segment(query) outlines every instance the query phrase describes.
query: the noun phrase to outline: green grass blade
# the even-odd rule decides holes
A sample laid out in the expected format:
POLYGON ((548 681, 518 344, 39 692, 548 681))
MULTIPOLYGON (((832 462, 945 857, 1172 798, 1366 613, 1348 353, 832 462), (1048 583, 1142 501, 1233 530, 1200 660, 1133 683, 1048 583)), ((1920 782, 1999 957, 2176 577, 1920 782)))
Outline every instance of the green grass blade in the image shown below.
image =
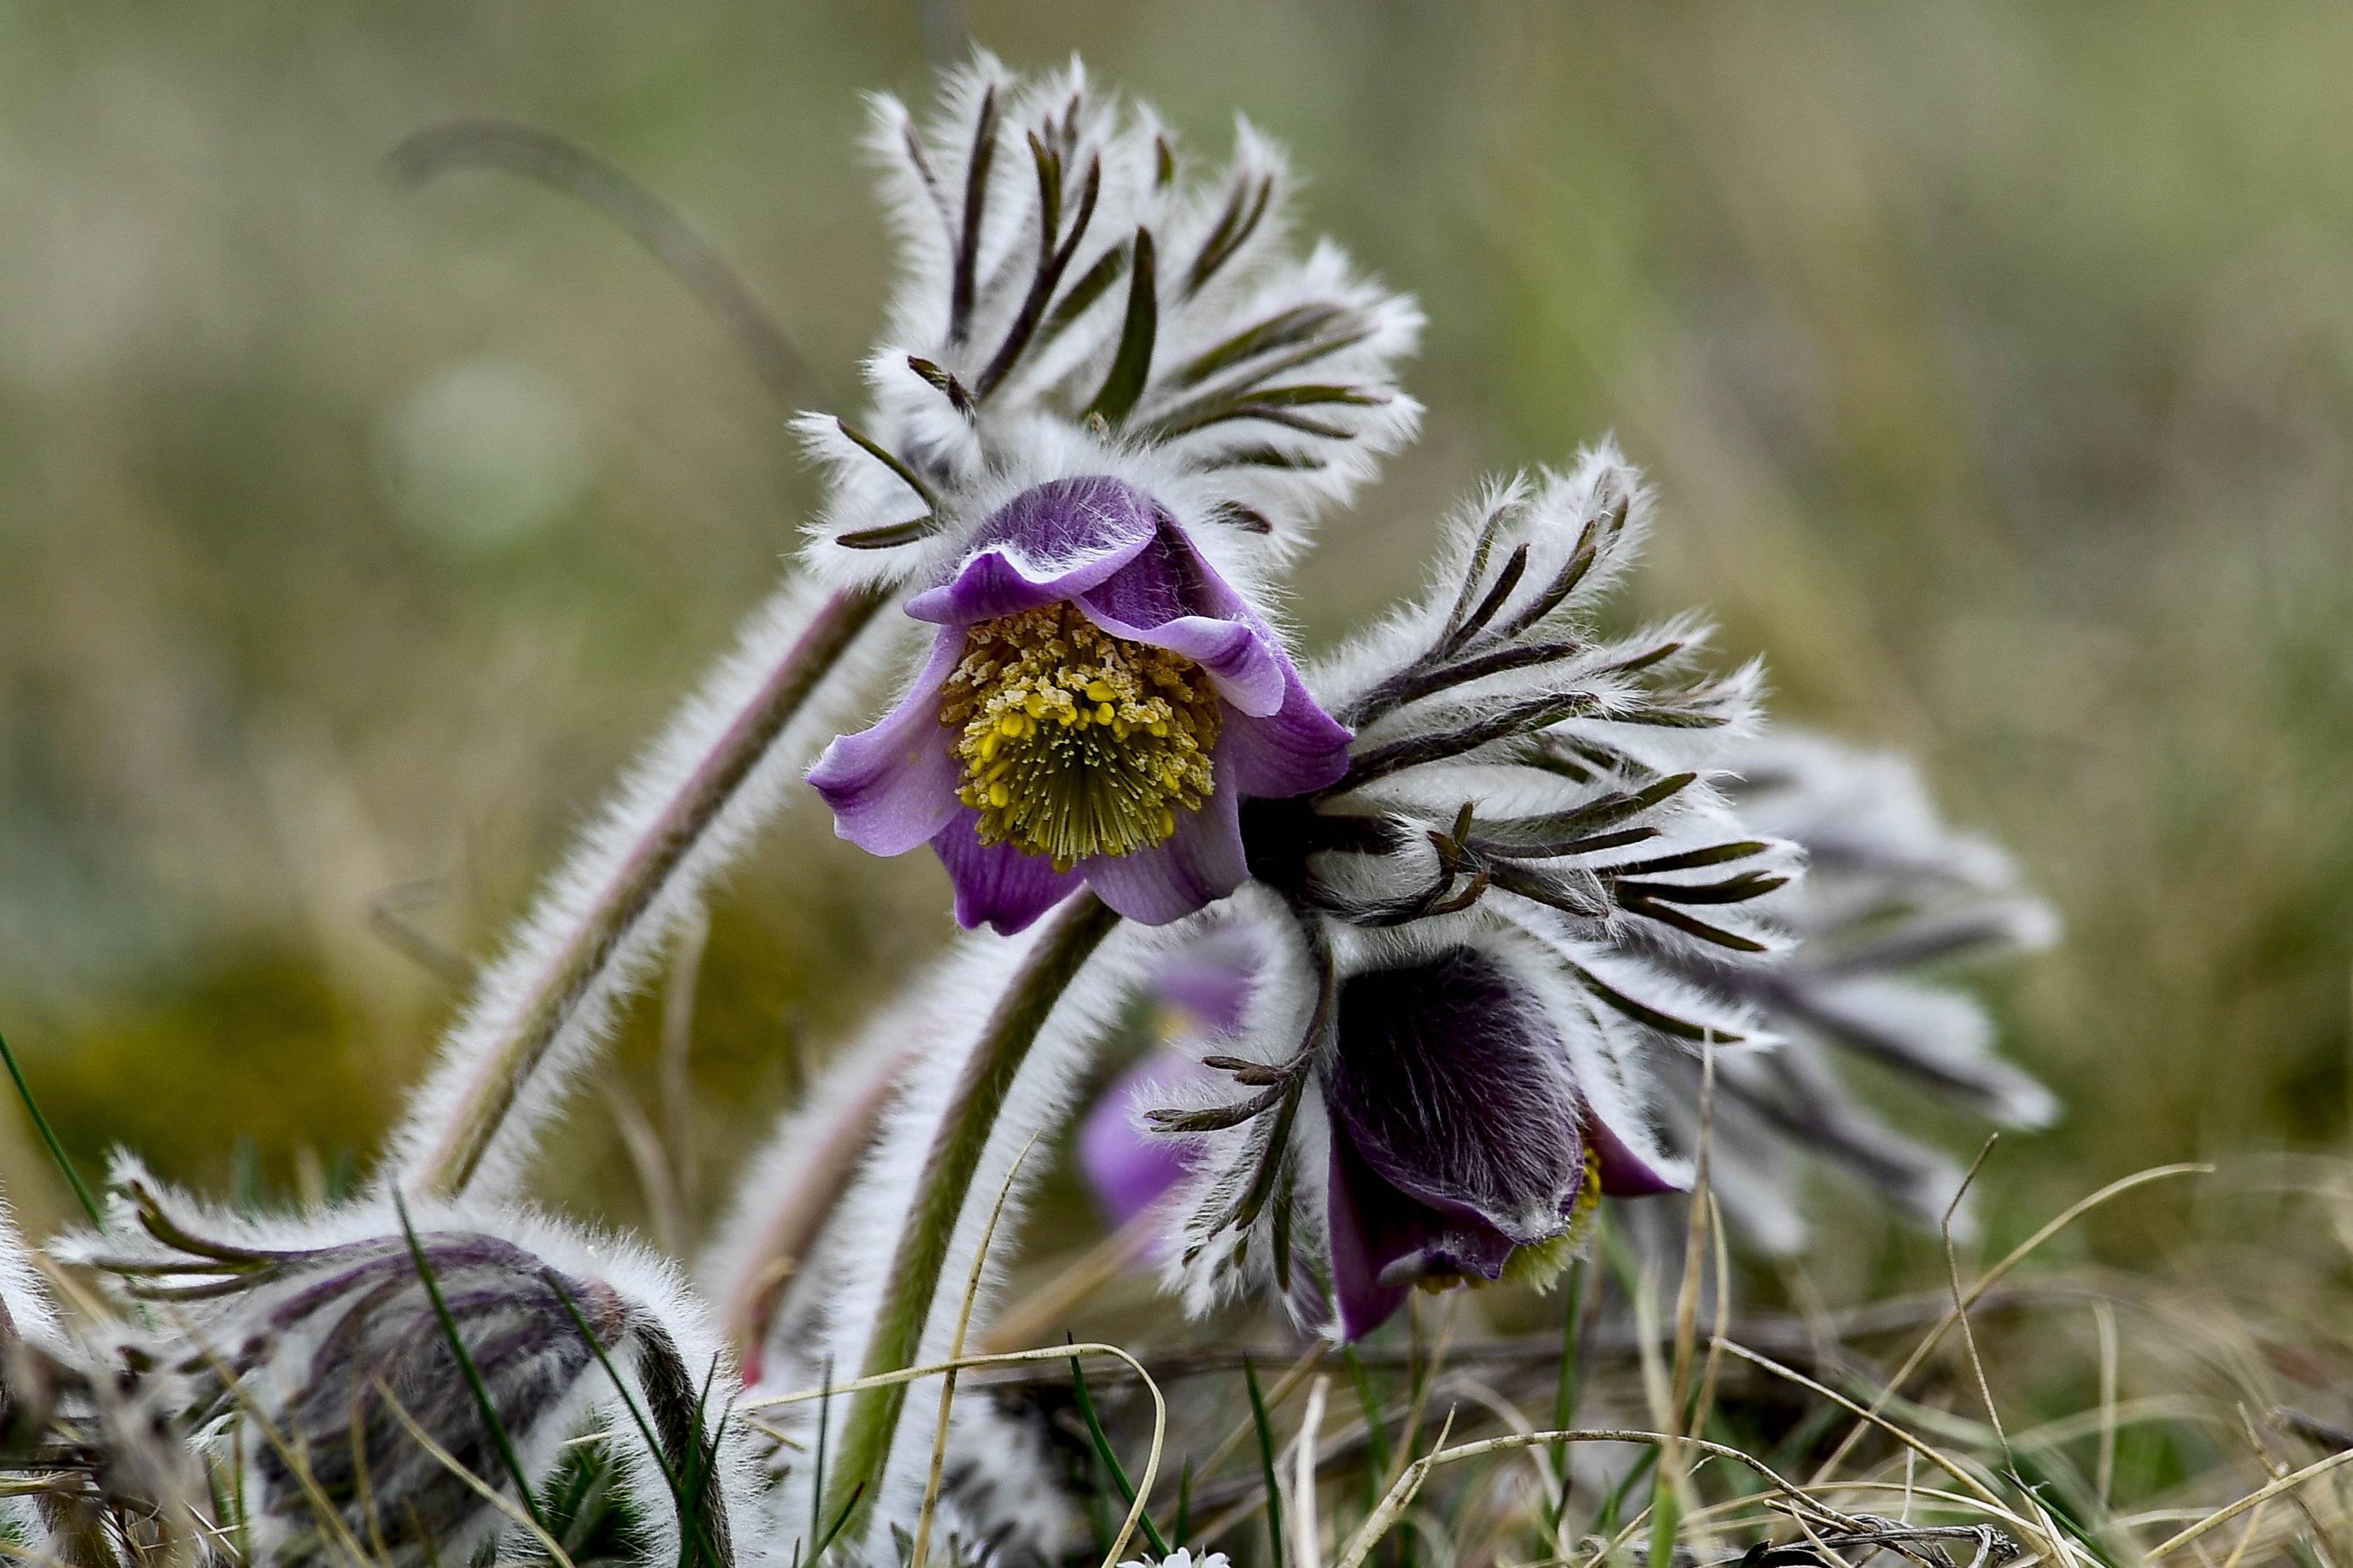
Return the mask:
POLYGON ((543 1534, 550 1533, 508 1433, 500 1420, 476 1365, 462 1339, 416 1232, 403 1197, 396 1191, 394 1200, 408 1249, 442 1330, 451 1348, 506 1470, 517 1489, 521 1503, 543 1534))
MULTIPOLYGON (((1580 1258, 1572 1267, 1567 1283, 1561 1356, 1556 1385, 1552 1429, 1567 1430, 1573 1426, 1579 1394, 1578 1341, 1586 1302, 1587 1262, 1580 1258)), ((1548 1523, 1553 1533, 1557 1535, 1570 1499, 1570 1453, 1566 1444, 1555 1447, 1557 1498, 1548 1523)))
POLYGON ((671 1492, 682 1539, 704 1562, 718 1563, 720 1557, 709 1541, 698 1506, 690 1500, 700 1496, 699 1485, 691 1494, 672 1468, 638 1400, 559 1278, 553 1269, 543 1269, 543 1277, 557 1296, 628 1409, 632 1418, 671 1492))
MULTIPOLYGON (((1100 1460, 1116 1484, 1124 1500, 1132 1507, 1137 1500, 1135 1490, 1110 1443, 1096 1413, 1079 1357, 1071 1357, 1075 1401, 1100 1460)), ((1138 1515, 1139 1523, 1157 1558, 1166 1558, 1171 1549, 1146 1512, 1138 1515)))
POLYGON ((1191 1492, 1193 1473, 1191 1458, 1187 1455, 1181 1468, 1177 1496, 1176 1510, 1171 1533, 1180 1543, 1188 1541, 1190 1536, 1191 1512, 1191 1492))
POLYGON ((1283 1568, 1284 1553, 1282 1500, 1277 1483, 1277 1462, 1267 1410, 1252 1363, 1246 1355, 1243 1365, 1259 1447, 1267 1499, 1271 1568, 1283 1568))
POLYGON ((93 1225, 101 1230, 106 1227, 102 1211, 73 1164, 37 1103, 5 1036, 0 1036, 0 1054, 19 1096, 50 1154, 93 1225))
POLYGON ((1367 1451, 1372 1462, 1368 1479, 1377 1485, 1377 1478, 1388 1475, 1391 1459, 1391 1452, 1378 1399, 1371 1385, 1370 1373, 1352 1344, 1344 1348, 1344 1362, 1352 1380, 1366 1424, 1367 1451))
POLYGON ((810 1544, 809 1568, 815 1568, 823 1550, 822 1542, 828 1539, 822 1528, 822 1503, 825 1494, 825 1470, 834 1366, 833 1358, 828 1354, 824 1363, 816 1446, 814 1452, 814 1469, 808 1541, 810 1544))

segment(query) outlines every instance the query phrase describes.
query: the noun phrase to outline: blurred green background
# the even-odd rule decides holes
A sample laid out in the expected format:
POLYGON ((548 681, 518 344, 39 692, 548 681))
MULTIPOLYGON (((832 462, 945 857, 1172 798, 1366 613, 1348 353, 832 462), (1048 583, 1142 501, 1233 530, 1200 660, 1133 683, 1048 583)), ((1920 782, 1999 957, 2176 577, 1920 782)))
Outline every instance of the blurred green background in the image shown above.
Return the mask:
MULTIPOLYGON (((961 20, 1018 67, 1082 52, 1101 77, 1157 101, 1203 157, 1222 152, 1237 108, 1290 145, 1313 177, 1304 218, 1425 303, 1433 324, 1408 384, 1433 408, 1428 435, 1304 567, 1296 608, 1319 646, 1418 580, 1431 519, 1478 477, 1614 430, 1663 490, 1665 526, 1629 611, 1712 606, 1730 653, 1767 652, 1782 713, 1919 754, 1954 816, 2010 843, 2067 921, 2066 941, 1996 982, 2014 1050, 2072 1105, 2058 1131, 2007 1144, 1984 1180, 2003 1234, 2139 1165, 2216 1152, 2329 1146, 2346 1131, 2353 887, 2353 10, 2339 4, 1642 6, 1234 4, 974 5, 961 20)), ((402 195, 378 171, 404 134, 464 114, 512 116, 585 141, 679 204, 734 258, 837 390, 879 324, 887 255, 854 144, 869 88, 925 97, 942 25, 904 5, 23 2, 0 18, 0 1011, 68 1144, 90 1161, 117 1140, 185 1179, 286 1189, 371 1149, 453 1005, 452 957, 483 953, 621 763, 774 579, 814 494, 776 405, 695 305, 627 241, 567 200, 490 174, 402 195)), ((818 1051, 946 935, 935 867, 863 860, 802 809, 716 900, 695 1028, 700 1156, 712 1187, 818 1051)), ((553 1197, 628 1220, 641 1215, 608 1103, 585 1096, 548 1163, 553 1197)), ((61 1215, 60 1191, 14 1109, 0 1112, 0 1181, 36 1230, 61 1215)), ((2135 1200, 2070 1243, 2126 1257, 2166 1239, 2168 1209, 2135 1200)), ((658 1003, 635 1016, 615 1082, 647 1099, 658 1003)), ((1857 1216, 1833 1274, 1910 1257, 1857 1216)))

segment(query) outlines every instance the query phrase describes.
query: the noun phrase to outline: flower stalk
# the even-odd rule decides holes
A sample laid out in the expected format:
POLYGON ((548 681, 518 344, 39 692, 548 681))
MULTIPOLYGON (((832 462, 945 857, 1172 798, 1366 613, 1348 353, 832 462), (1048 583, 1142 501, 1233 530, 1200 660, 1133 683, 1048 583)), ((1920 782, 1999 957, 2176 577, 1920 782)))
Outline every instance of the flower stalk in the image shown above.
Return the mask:
POLYGON ((663 923, 655 916, 690 880, 690 859, 829 673, 838 667, 890 595, 875 586, 838 589, 822 602, 768 673, 652 813, 545 959, 512 1000, 489 991, 457 1033, 472 1040, 460 1059, 474 1066, 453 1104, 436 1117, 438 1135, 405 1173, 399 1185, 422 1197, 454 1199, 473 1183, 522 1093, 568 1034, 594 1034, 616 975, 649 949, 663 923))
MULTIPOLYGON (((1091 893, 1079 893, 1060 909, 1003 994, 963 1067, 918 1181, 912 1211, 900 1237, 860 1376, 871 1380, 913 1367, 939 1290, 954 1237, 973 1195, 974 1179, 1011 1089, 1040 1031, 1059 1000, 1122 917, 1091 893)), ((825 1516, 847 1518, 846 1537, 860 1539, 888 1462, 906 1398, 905 1384, 864 1389, 853 1397, 829 1478, 825 1516)))

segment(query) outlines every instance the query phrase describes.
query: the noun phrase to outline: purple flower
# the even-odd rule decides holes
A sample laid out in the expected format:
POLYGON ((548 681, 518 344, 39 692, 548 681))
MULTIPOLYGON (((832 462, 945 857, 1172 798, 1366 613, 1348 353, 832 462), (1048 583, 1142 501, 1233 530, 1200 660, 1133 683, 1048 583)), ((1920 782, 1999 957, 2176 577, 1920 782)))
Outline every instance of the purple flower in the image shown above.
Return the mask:
POLYGON ((1353 1341, 1371 1331, 1398 1310, 1409 1288, 1503 1279, 1508 1265, 1536 1270, 1564 1261, 1600 1195, 1634 1195, 1672 1190, 1679 1184, 1651 1165, 1601 1120, 1579 1088, 1567 1048, 1553 1021, 1491 955, 1458 946, 1411 966, 1358 973, 1339 990, 1336 1047, 1323 1079, 1332 1121, 1328 1214, 1333 1285, 1342 1336, 1353 1341))
POLYGON ((1205 561, 1166 509, 1120 479, 1096 477, 1051 480, 1020 494, 977 530, 951 581, 912 598, 907 613, 941 627, 928 662, 901 702, 871 730, 834 740, 808 776, 836 812, 838 832, 875 853, 892 857, 929 842, 951 874, 960 924, 1018 932, 1083 882, 1122 915, 1154 925, 1176 920, 1234 890, 1247 874, 1237 813, 1240 796, 1291 796, 1334 783, 1347 769, 1350 734, 1314 701, 1271 628, 1205 561))

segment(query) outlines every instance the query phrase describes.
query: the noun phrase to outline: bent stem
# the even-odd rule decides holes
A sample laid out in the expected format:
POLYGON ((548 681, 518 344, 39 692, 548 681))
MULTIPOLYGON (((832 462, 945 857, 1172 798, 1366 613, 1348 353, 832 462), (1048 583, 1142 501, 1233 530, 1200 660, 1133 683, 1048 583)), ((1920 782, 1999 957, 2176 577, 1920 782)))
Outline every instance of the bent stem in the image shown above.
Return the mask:
POLYGON ((752 696, 680 783, 599 888, 593 901, 512 1007, 429 1152, 402 1184, 418 1196, 454 1199, 470 1184, 525 1085, 568 1028, 585 1024, 585 1006, 628 951, 630 939, 674 881, 687 859, 826 676, 844 656, 889 595, 882 589, 844 589, 828 597, 752 696))
MULTIPOLYGON (((1082 891, 1060 910, 1000 998, 964 1066, 924 1163, 907 1226, 902 1232, 860 1378, 883 1378, 913 1366, 937 1294, 954 1236, 965 1213, 975 1175, 1014 1082, 1058 1000, 1121 918, 1090 892, 1082 891)), ((859 1391, 848 1414, 825 1512, 847 1514, 853 1541, 868 1521, 907 1398, 903 1382, 859 1391)))

